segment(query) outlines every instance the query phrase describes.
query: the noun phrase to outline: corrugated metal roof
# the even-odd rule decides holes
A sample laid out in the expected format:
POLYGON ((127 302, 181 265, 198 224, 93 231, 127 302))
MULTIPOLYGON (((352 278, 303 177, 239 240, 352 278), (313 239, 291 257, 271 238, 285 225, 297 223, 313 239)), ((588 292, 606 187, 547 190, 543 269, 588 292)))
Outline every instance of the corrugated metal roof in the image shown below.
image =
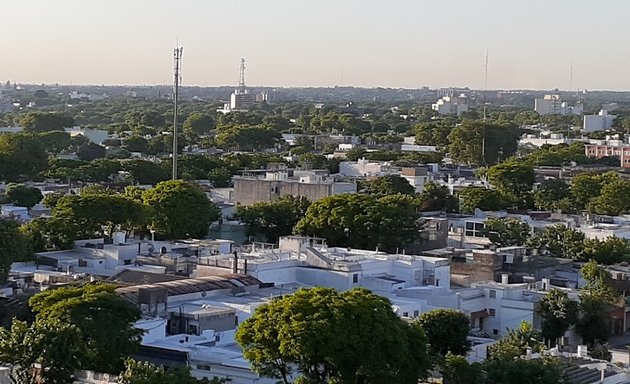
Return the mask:
POLYGON ((252 276, 231 274, 229 275, 215 276, 211 276, 162 282, 151 284, 138 285, 118 288, 115 292, 131 301, 137 301, 140 289, 157 288, 162 288, 167 290, 168 296, 175 296, 179 295, 224 289, 228 289, 249 286, 258 285, 262 282, 252 276))

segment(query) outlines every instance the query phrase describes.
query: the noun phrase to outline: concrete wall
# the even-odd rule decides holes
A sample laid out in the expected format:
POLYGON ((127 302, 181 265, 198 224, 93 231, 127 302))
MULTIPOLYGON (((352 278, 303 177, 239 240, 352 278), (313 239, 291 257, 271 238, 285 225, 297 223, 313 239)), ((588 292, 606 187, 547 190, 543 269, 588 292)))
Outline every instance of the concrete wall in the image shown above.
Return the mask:
POLYGON ((242 178, 234 177, 234 202, 237 204, 250 205, 256 202, 268 202, 285 195, 300 196, 306 196, 310 201, 315 201, 327 196, 331 195, 331 184, 319 183, 315 184, 270 180, 242 178))

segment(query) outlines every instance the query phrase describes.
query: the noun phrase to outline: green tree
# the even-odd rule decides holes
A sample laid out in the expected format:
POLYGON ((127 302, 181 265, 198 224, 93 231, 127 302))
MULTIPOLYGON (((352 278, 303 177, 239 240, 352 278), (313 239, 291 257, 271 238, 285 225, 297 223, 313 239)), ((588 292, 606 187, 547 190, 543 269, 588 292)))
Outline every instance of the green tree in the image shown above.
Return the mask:
POLYGON ((69 223, 62 218, 56 218, 52 217, 48 218, 42 217, 38 217, 24 224, 20 229, 23 234, 29 239, 35 251, 40 252, 54 250, 58 250, 71 249, 76 239, 80 237, 88 238, 94 235, 94 233, 87 232, 83 229, 78 229, 71 223, 69 223))
POLYGON ((500 193, 508 200, 515 202, 519 208, 528 208, 531 204, 527 198, 532 190, 535 179, 534 171, 532 166, 526 163, 513 159, 511 159, 490 167, 487 172, 488 180, 496 189, 500 193))
POLYGON ((368 153, 366 149, 361 147, 354 147, 346 152, 345 154, 348 161, 356 161, 362 158, 368 153))
POLYGON ((578 260, 583 258, 585 236, 583 232, 578 231, 572 228, 568 228, 561 224, 546 226, 542 234, 532 237, 528 242, 529 246, 537 249, 543 253, 547 253, 555 257, 566 258, 578 260))
POLYGON ((618 301, 618 294, 608 285, 606 280, 610 278, 609 272, 592 260, 583 265, 581 269, 582 275, 587 282, 586 286, 581 290, 580 294, 579 315, 576 324, 576 330, 582 337, 584 342, 592 345, 606 341, 610 335, 610 329, 607 316, 607 311, 618 301))
POLYGON ((582 260, 593 260, 599 264, 610 265, 624 262, 630 260, 630 244, 626 239, 615 237, 610 237, 604 240, 594 239, 584 239, 584 250, 582 256, 582 260))
POLYGON ((191 375, 189 368, 178 368, 165 370, 163 366, 157 366, 149 362, 138 361, 128 358, 125 362, 125 370, 118 376, 118 384, 197 384, 201 383, 206 384, 219 384, 228 383, 230 380, 215 378, 208 380, 198 380, 191 375))
POLYGON ((249 235, 256 235, 261 236, 266 240, 272 242, 276 242, 280 236, 290 235, 293 228, 301 218, 305 215, 307 210, 310 205, 310 201, 304 197, 295 197, 288 195, 270 202, 259 202, 249 206, 244 206, 240 205, 236 207, 235 217, 245 224, 246 233, 249 235))
POLYGON ((219 126, 215 141, 221 148, 249 151, 267 149, 273 147, 281 136, 278 132, 266 127, 257 126, 235 125, 219 126))
POLYGON ((445 357, 449 353, 456 355, 465 355, 469 348, 469 344, 467 338, 470 331, 470 320, 468 316, 462 312, 450 309, 436 309, 423 313, 415 320, 424 331, 429 342, 431 353, 438 356, 445 357))
POLYGON ((587 209, 589 213, 614 216, 630 212, 630 181, 619 179, 602 185, 599 195, 591 199, 587 205, 587 209))
POLYGON ((203 238, 207 236, 211 222, 220 219, 220 209, 207 198, 204 192, 200 190, 197 186, 180 180, 159 182, 155 187, 144 192, 143 197, 144 203, 153 209, 152 220, 150 226, 161 236, 168 239, 192 238, 203 238))
POLYGON ((99 145, 91 142, 86 144, 82 145, 77 148, 77 156, 82 160, 89 161, 105 157, 106 153, 106 149, 99 145))
POLYGON ((542 318, 542 335, 547 342, 551 347, 555 346, 558 338, 562 337, 570 327, 576 323, 578 314, 578 303, 568 297, 567 293, 557 289, 551 289, 539 302, 538 312, 542 318))
POLYGON ((578 211, 586 209, 587 205, 596 197, 600 196, 603 185, 610 184, 619 180, 619 175, 615 172, 608 172, 603 174, 593 173, 584 173, 574 176, 571 180, 571 190, 572 200, 575 206, 578 211))
POLYGON ((392 195, 397 194, 414 195, 415 191, 414 187, 410 185, 406 178, 396 175, 386 175, 367 181, 363 184, 363 188, 362 192, 377 195, 392 195))
POLYGON ((544 358, 542 359, 534 359, 530 360, 522 359, 509 360, 505 359, 501 360, 491 360, 485 363, 483 367, 487 375, 487 384, 554 384, 561 383, 563 377, 561 364, 557 359, 551 358, 544 358))
POLYGON ((214 128, 215 124, 214 120, 211 115, 200 113, 193 113, 184 121, 183 128, 184 132, 189 135, 200 136, 206 135, 210 133, 214 128))
POLYGON ((536 208, 544 210, 553 210, 561 208, 559 202, 564 199, 568 199, 571 195, 570 186, 560 179, 552 179, 550 180, 545 180, 539 185, 534 194, 534 201, 536 208))
POLYGON ((37 137, 44 150, 54 156, 58 155, 61 152, 71 147, 72 143, 71 138, 69 133, 61 131, 53 131, 51 132, 45 132, 39 133, 37 137))
POLYGON ((9 184, 5 192, 6 197, 8 201, 16 205, 26 207, 30 209, 42 200, 43 196, 41 192, 38 188, 32 187, 27 186, 23 184, 9 184))
POLYGON ((53 193, 49 193, 44 196, 43 201, 43 205, 47 207, 48 208, 52 209, 56 206, 58 202, 65 194, 62 192, 51 192, 53 193))
POLYGON ((464 120, 460 125, 452 129, 448 136, 449 145, 448 151, 453 159, 458 162, 478 165, 495 164, 511 156, 516 152, 518 140, 520 135, 517 127, 511 124, 504 124, 506 125, 470 120, 464 120))
POLYGON ((445 119, 438 122, 433 121, 431 122, 420 123, 414 127, 415 137, 416 144, 427 145, 434 145, 440 148, 446 148, 449 144, 448 136, 456 125, 456 121, 453 119, 445 119))
POLYGON ((534 353, 539 352, 544 349, 544 344, 542 342, 542 335, 534 329, 530 323, 523 321, 518 328, 509 330, 507 335, 488 348, 489 352, 489 359, 494 360, 512 360, 517 357, 525 355, 528 348, 531 348, 534 353))
POLYGON ((46 169, 47 165, 47 155, 39 141, 34 136, 26 134, 0 134, 0 180, 13 181, 19 181, 22 179, 33 179, 40 172, 46 169))
POLYGON ((477 187, 469 186, 459 192, 458 195, 460 211, 463 213, 473 213, 476 207, 477 208, 483 211, 496 211, 504 209, 505 205, 500 194, 495 190, 477 187))
POLYGON ((5 282, 9 272, 11 264, 14 262, 31 260, 33 251, 28 237, 23 234, 19 229, 18 223, 13 220, 7 219, 0 219, 0 283, 5 282))
POLYGON ((148 215, 146 207, 138 202, 120 195, 85 194, 79 195, 66 195, 60 199, 52 212, 52 217, 66 223, 66 228, 75 228, 77 235, 98 234, 111 237, 114 231, 119 230, 129 231, 142 227, 147 223, 148 215))
POLYGON ((448 353, 445 358, 444 362, 440 367, 443 377, 443 384, 481 384, 483 381, 483 372, 481 364, 477 363, 469 364, 465 356, 448 353))
POLYGON ((210 182, 212 182, 213 187, 218 188, 222 188, 229 187, 232 181, 233 173, 229 168, 225 167, 216 167, 209 171, 207 177, 210 182))
POLYGON ((125 150, 132 152, 136 152, 145 153, 145 154, 149 152, 149 142, 143 137, 134 135, 128 137, 123 140, 122 145, 125 150))
POLYGON ((329 288, 300 289, 292 295, 273 300, 257 308, 253 316, 243 322, 237 330, 236 340, 243 348, 245 358, 251 362, 254 369, 261 374, 281 379, 283 383, 288 384, 293 366, 305 382, 314 383, 340 382, 345 383, 387 382, 404 383, 417 383, 419 379, 425 378, 429 363, 426 347, 427 341, 420 327, 408 325, 393 313, 389 300, 363 289, 355 289, 341 293, 329 288), (378 355, 372 352, 378 350, 378 355))
POLYGON ((526 243, 530 235, 531 230, 529 225, 517 218, 487 218, 484 223, 485 224, 483 233, 491 242, 502 247, 511 246, 520 246, 526 243))
POLYGON ((140 184, 147 184, 154 185, 162 181, 166 181, 171 177, 170 164, 138 159, 135 159, 121 162, 121 168, 130 174, 134 181, 140 184))
POLYGON ((40 112, 30 112, 20 117, 18 123, 27 132, 63 131, 64 128, 74 126, 74 119, 71 117, 60 113, 48 112, 50 113, 40 112))
POLYGON ((25 322, 14 319, 10 329, 0 328, 0 362, 13 365, 10 376, 14 383, 28 383, 63 384, 68 382, 75 370, 80 367, 80 361, 83 351, 77 328, 70 324, 59 322, 36 322, 31 325, 25 322), (43 368, 38 375, 33 364, 39 364, 43 368))
POLYGON ((425 183, 423 190, 418 197, 420 201, 420 211, 457 211, 457 202, 454 196, 449 193, 448 187, 439 185, 433 182, 425 183))
POLYGON ((294 232, 309 235, 322 237, 326 239, 328 244, 334 246, 349 246, 362 249, 373 249, 378 248, 393 253, 398 247, 403 248, 417 240, 422 226, 413 198, 403 195, 391 195, 380 197, 361 194, 341 194, 324 198, 312 204, 308 209, 305 216, 296 224, 294 232))
POLYGON ((43 324, 53 323, 60 324, 67 324, 76 327, 76 332, 80 337, 80 343, 83 352, 81 368, 94 370, 99 372, 118 373, 124 368, 124 360, 138 349, 142 331, 133 327, 133 323, 139 319, 140 314, 137 308, 120 297, 115 293, 116 285, 99 283, 80 286, 69 286, 41 292, 31 298, 28 303, 36 314, 36 323, 43 324))

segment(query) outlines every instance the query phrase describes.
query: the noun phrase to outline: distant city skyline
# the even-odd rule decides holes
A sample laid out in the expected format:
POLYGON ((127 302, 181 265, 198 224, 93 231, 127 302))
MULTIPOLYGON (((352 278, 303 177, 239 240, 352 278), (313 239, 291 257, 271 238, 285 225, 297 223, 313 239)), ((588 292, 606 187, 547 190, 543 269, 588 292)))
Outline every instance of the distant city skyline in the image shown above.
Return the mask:
POLYGON ((252 86, 302 87, 339 86, 411 88, 457 86, 483 89, 485 54, 489 52, 488 89, 562 89, 617 90, 630 90, 630 51, 624 47, 630 32, 630 24, 625 19, 630 10, 630 2, 619 0, 588 1, 570 0, 516 2, 495 0, 453 0, 447 2, 412 0, 285 0, 216 2, 200 0, 173 1, 157 0, 56 0, 31 0, 2 2, 0 81, 31 83, 149 85, 170 84, 172 80, 172 52, 177 40, 183 48, 183 86, 237 86, 240 57, 247 59, 246 82, 252 86))

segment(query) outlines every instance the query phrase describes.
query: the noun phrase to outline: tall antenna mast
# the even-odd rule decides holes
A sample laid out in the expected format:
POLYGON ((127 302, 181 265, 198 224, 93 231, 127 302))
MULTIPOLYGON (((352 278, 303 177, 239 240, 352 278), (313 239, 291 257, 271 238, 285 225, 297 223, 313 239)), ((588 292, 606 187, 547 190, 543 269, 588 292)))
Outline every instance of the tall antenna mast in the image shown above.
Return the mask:
POLYGON ((569 92, 572 92, 573 86, 573 66, 571 63, 570 70, 570 77, 569 92))
POLYGON ((239 82, 238 86, 241 93, 245 93, 246 89, 245 80, 245 59, 241 57, 240 62, 239 82))
POLYGON ((174 92, 173 96, 174 104, 173 136, 172 165, 172 179, 177 181, 178 177, 177 174, 178 142, 177 144, 178 130, 178 113, 179 91, 179 86, 181 81, 180 66, 181 59, 183 51, 183 47, 176 47, 174 50, 174 92))
POLYGON ((487 91, 488 75, 488 59, 489 53, 487 49, 485 59, 485 73, 484 84, 484 88, 483 103, 484 101, 483 110, 483 120, 485 123, 486 119, 486 95, 487 91))
POLYGON ((487 116, 486 111, 486 96, 487 92, 488 74, 488 59, 489 53, 487 48, 485 59, 485 76, 484 80, 483 101, 483 124, 482 147, 482 164, 485 165, 485 153, 486 131, 486 120, 487 116))

